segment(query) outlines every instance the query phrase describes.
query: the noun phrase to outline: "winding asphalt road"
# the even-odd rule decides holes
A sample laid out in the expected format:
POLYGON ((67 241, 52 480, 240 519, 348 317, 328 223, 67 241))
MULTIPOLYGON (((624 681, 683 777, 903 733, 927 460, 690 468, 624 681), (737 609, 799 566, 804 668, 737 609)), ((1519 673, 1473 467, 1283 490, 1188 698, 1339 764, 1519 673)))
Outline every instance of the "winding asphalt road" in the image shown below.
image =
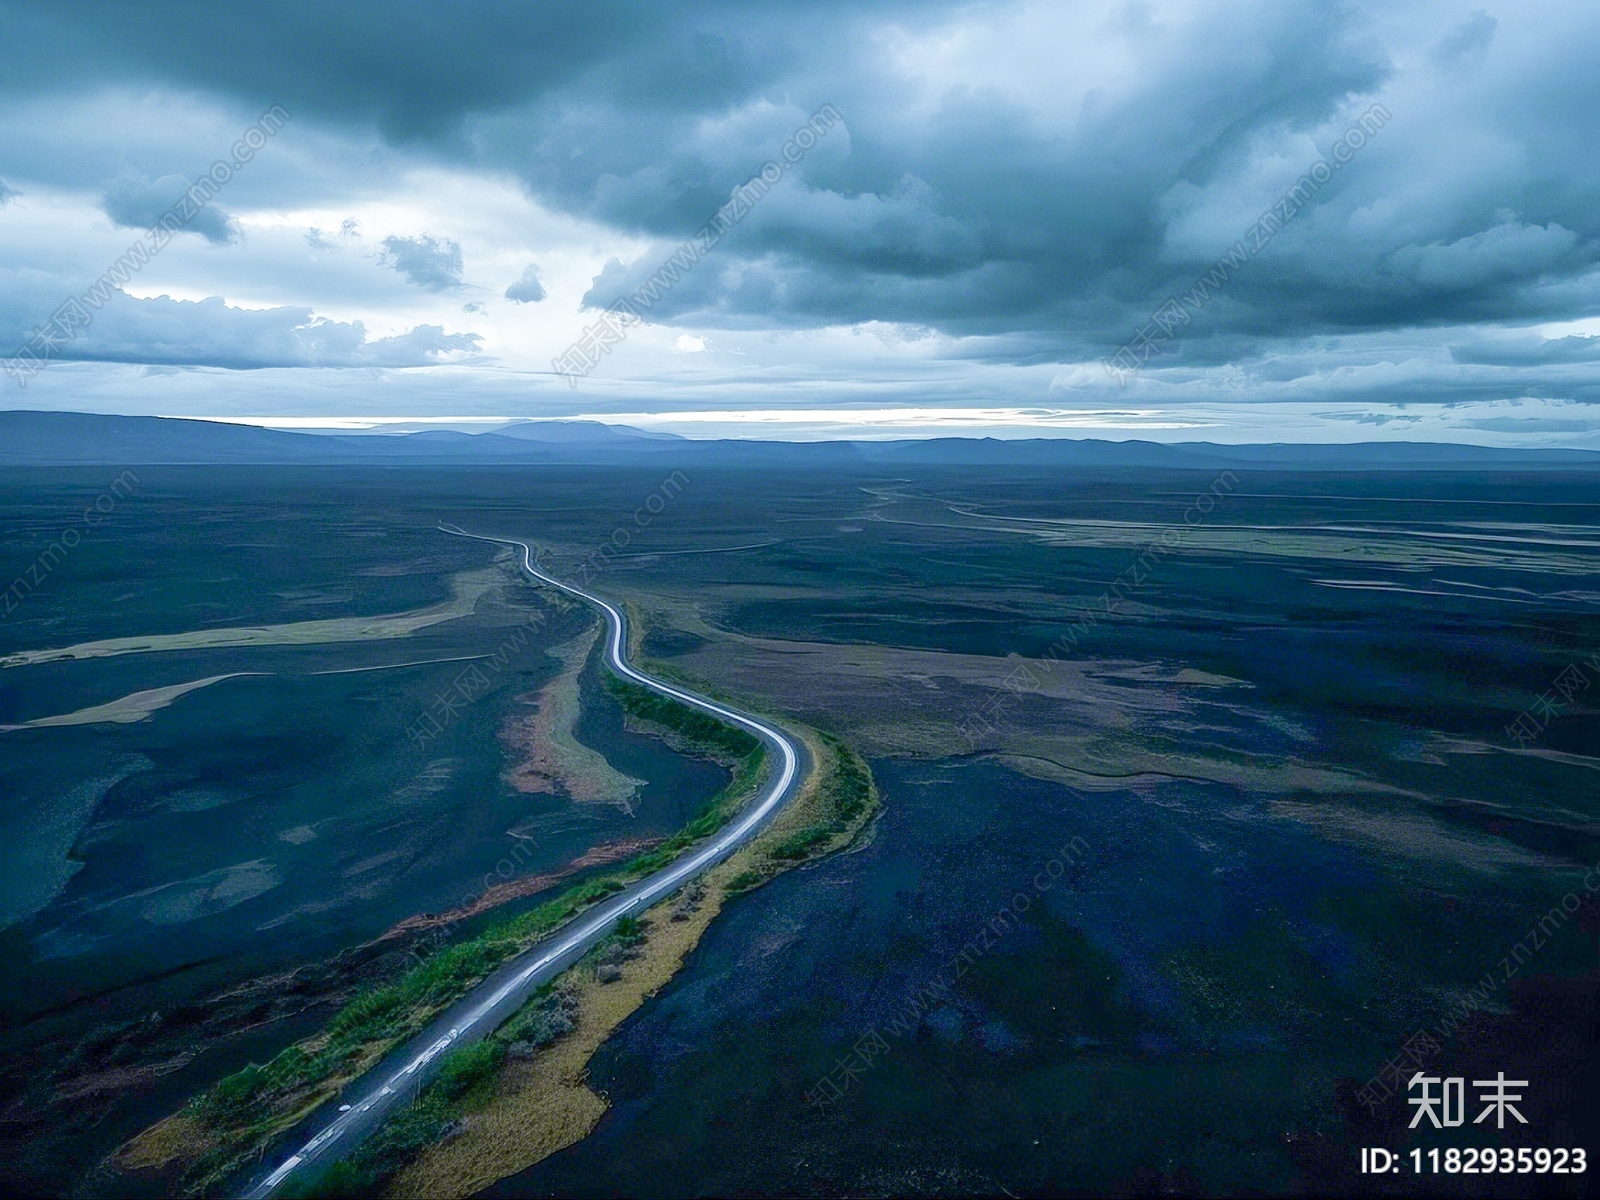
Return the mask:
POLYGON ((779 765, 763 791, 734 822, 698 848, 605 901, 508 962, 445 1011, 428 1028, 352 1086, 335 1116, 321 1115, 316 1135, 244 1193, 249 1200, 268 1197, 293 1174, 338 1159, 375 1131, 395 1105, 416 1095, 448 1050, 484 1038, 518 1010, 533 992, 576 962, 628 914, 644 910, 728 856, 751 839, 795 793, 810 769, 809 758, 789 735, 750 716, 644 674, 626 662, 627 630, 625 614, 608 602, 537 569, 527 542, 471 534, 452 526, 441 526, 443 532, 522 548, 524 569, 536 580, 558 588, 602 610, 610 626, 608 666, 623 677, 749 730, 762 740, 779 765))

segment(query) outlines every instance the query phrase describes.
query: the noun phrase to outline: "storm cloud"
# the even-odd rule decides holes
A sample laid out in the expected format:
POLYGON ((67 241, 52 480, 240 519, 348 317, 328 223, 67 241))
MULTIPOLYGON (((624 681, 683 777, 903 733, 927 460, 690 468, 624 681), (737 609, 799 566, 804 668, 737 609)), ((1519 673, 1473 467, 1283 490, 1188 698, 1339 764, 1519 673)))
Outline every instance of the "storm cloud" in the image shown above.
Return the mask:
MULTIPOLYGON (((1448 3, 599 5, 582 11, 416 4, 328 16, 326 6, 195 5, 153 30, 133 13, 67 4, 10 13, 14 68, 0 87, 31 197, 39 189, 94 189, 119 225, 137 226, 166 184, 178 185, 219 154, 228 124, 277 102, 295 114, 294 136, 229 184, 228 205, 190 227, 242 272, 237 283, 197 259, 186 292, 255 295, 269 275, 275 307, 391 312, 388 329, 472 328, 448 335, 542 368, 594 313, 650 278, 824 104, 842 115, 650 309, 658 341, 637 333, 606 370, 636 363, 646 379, 686 370, 676 344, 711 333, 788 340, 783 377, 800 390, 848 372, 913 395, 938 360, 990 369, 995 395, 1022 406, 1045 397, 1016 381, 1043 367, 1057 395, 1144 397, 1181 408, 1196 388, 1220 387, 1240 403, 1335 397, 1350 371, 1372 382, 1372 405, 1538 398, 1589 403, 1596 363, 1586 340, 1600 334, 1600 11, 1577 3, 1534 12, 1448 3), (25 140, 46 97, 199 96, 219 114, 183 137, 134 120, 115 153, 66 145, 59 169, 25 140), (298 227, 335 228, 358 211, 371 245, 312 238, 306 267, 254 229, 252 214, 310 211, 298 227), (1132 378, 1093 376, 1100 360, 1160 334, 1132 378), (532 207, 526 219, 481 206, 484 188, 515 187, 532 207), (870 329, 878 358, 844 357, 829 330, 870 329), (384 290, 370 266, 384 267, 407 296, 384 290)), ((733 372, 715 385, 734 404, 732 336, 713 336, 694 370, 733 372)))

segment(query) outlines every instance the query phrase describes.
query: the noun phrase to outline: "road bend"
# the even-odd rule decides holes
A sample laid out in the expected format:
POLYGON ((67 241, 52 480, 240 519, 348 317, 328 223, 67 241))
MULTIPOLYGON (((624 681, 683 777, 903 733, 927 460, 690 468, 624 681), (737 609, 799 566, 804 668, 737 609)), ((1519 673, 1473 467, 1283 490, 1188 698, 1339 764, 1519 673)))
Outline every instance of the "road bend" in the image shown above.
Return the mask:
POLYGON ((764 743, 777 766, 754 801, 731 824, 678 859, 589 910, 503 965, 439 1016, 421 1033, 348 1088, 337 1112, 310 1118, 314 1135, 244 1193, 249 1200, 268 1197, 290 1177, 341 1158, 372 1134, 395 1107, 415 1097, 450 1049, 484 1038, 515 1013, 536 990, 575 963, 627 915, 644 911, 746 844, 794 795, 810 768, 808 756, 789 734, 750 715, 649 676, 626 661, 629 643, 626 616, 616 605, 538 569, 528 542, 468 533, 452 525, 440 525, 443 532, 521 549, 523 569, 534 579, 572 595, 600 610, 609 624, 608 666, 621 677, 750 731, 764 743))

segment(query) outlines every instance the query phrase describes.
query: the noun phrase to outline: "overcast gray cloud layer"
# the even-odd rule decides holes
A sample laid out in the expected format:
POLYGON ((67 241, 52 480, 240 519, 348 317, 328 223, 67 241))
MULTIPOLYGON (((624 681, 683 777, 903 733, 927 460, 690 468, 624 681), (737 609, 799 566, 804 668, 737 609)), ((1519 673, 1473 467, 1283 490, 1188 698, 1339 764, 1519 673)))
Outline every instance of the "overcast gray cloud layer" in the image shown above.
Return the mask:
MULTIPOLYGON (((1421 382, 1374 384, 1373 403, 1423 390, 1447 401, 1529 397, 1589 405, 1600 365, 1592 330, 1538 332, 1600 318, 1599 8, 1581 3, 1523 6, 1214 1, 1177 4, 395 5, 330 12, 329 4, 168 5, 160 22, 135 7, 0 5, 11 45, 0 100, 13 115, 0 133, 0 173, 16 184, 87 192, 115 228, 145 225, 224 148, 228 122, 279 103, 294 113, 296 144, 272 147, 189 226, 190 240, 262 277, 312 279, 311 269, 241 242, 235 211, 293 211, 382 195, 409 171, 512 180, 543 208, 610 232, 628 248, 598 262, 580 303, 600 307, 637 287, 824 103, 845 118, 651 309, 654 323, 757 335, 886 323, 961 360, 1016 366, 1094 362, 1116 351, 1169 300, 1186 296, 1236 246, 1250 251, 1204 291, 1138 384, 1178 389, 1213 372, 1265 400, 1332 386, 1346 368, 1374 372, 1403 343, 1421 382), (173 96, 214 116, 189 126, 131 114, 127 138, 71 126, 47 139, 23 118, 108 92, 173 96), (1261 245, 1259 219, 1318 165, 1326 174, 1261 245), (1338 140, 1377 104, 1385 116, 1352 143, 1338 140)), ((132 298, 79 357, 227 366, 415 364, 471 353, 484 299, 554 314, 548 258, 477 268, 472 245, 438 228, 301 233, 302 248, 391 271, 402 291, 456 301, 450 329, 396 309, 390 338, 370 341, 359 323, 316 318, 329 299, 312 284, 245 318, 221 306, 132 298)), ((91 266, 66 255, 60 264, 0 263, 31 299, 91 266)), ((12 342, 44 314, 3 304, 12 342)), ((1078 374, 1065 392, 1115 386, 1078 374)), ((6 214, 25 203, 0 184, 6 214)))

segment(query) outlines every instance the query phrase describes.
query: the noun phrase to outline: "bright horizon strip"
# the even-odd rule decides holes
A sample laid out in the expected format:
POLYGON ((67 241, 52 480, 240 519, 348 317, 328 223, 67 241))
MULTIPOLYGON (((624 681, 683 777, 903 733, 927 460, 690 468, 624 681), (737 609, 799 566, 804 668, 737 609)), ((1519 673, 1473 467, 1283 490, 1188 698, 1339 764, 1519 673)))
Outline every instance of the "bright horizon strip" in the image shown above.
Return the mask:
MULTIPOLYGON (((959 430, 973 432, 985 429, 1031 430, 1118 429, 1178 429, 1207 428, 1214 421, 1175 419, 1173 414, 1153 409, 1082 410, 1035 408, 906 408, 828 409, 701 410, 486 416, 214 416, 185 418, 287 430, 357 432, 383 428, 424 425, 469 425, 489 427, 532 421, 587 421, 660 430, 688 427, 733 426, 763 432, 804 429, 807 437, 847 436, 870 429, 889 430, 895 436, 936 436, 959 430)), ((715 432, 699 434, 715 438, 715 432)))
MULTIPOLYGON (((1053 438, 1256 444, 1267 431, 1255 410, 1222 407, 1056 408, 1037 406, 941 407, 927 404, 899 406, 657 410, 653 411, 540 411, 486 415, 398 414, 258 415, 173 413, 172 418, 316 433, 380 436, 452 428, 459 432, 482 433, 524 423, 582 421, 676 435, 692 440, 759 440, 795 442, 904 440, 949 437, 1009 439, 1053 438)), ((1481 417, 1515 415, 1514 405, 1496 401, 1468 411, 1446 404, 1411 414, 1401 425, 1370 419, 1377 415, 1367 404, 1291 404, 1271 409, 1277 420, 1270 440, 1292 444, 1348 444, 1362 442, 1416 441, 1521 448, 1600 449, 1600 427, 1585 433, 1546 430, 1533 418, 1526 433, 1480 428, 1481 417)))
POLYGON ((362 430, 388 425, 433 424, 473 424, 500 425, 530 420, 562 418, 532 418, 513 416, 426 416, 406 417, 384 416, 239 416, 219 415, 198 417, 179 414, 160 414, 161 419, 203 420, 212 422, 281 429, 336 430, 362 430))

